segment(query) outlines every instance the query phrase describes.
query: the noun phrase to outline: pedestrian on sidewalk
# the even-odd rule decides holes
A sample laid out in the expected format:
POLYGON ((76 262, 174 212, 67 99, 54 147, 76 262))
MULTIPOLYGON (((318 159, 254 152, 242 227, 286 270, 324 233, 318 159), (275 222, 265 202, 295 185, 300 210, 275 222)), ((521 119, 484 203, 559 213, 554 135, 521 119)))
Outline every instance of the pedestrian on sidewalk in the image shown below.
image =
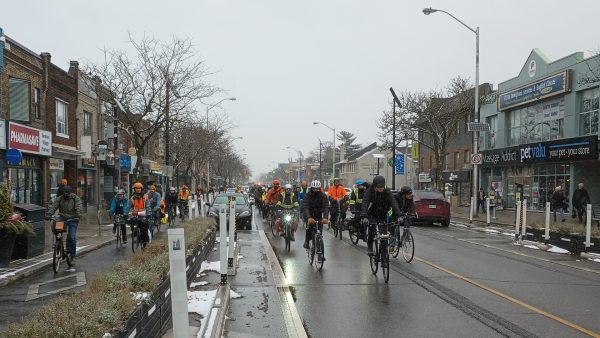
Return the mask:
POLYGON ((551 201, 553 212, 554 218, 554 222, 558 221, 557 220, 556 214, 558 210, 559 214, 560 212, 561 222, 565 222, 564 210, 565 200, 565 196, 561 186, 560 185, 555 188, 555 189, 552 196, 552 201, 551 201))
POLYGON ((587 191, 584 187, 584 184, 580 182, 577 189, 574 192, 572 198, 572 205, 574 210, 575 210, 581 224, 583 221, 583 217, 586 211, 586 205, 591 203, 589 195, 587 191))
POLYGON ((483 187, 480 187, 479 191, 478 196, 477 195, 478 200, 476 208, 476 214, 478 211, 480 206, 483 214, 484 211, 485 213, 485 201, 487 196, 483 187))

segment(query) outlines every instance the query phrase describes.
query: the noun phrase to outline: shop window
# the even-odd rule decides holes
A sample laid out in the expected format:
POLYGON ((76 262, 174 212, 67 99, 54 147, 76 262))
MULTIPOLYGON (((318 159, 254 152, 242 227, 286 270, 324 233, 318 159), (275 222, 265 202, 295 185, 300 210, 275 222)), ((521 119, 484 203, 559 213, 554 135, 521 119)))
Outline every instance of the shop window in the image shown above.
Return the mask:
POLYGON ((558 99, 511 111, 509 121, 510 125, 509 132, 509 141, 510 145, 515 145, 561 139, 564 134, 564 97, 558 99))
POLYGON ((56 99, 56 135, 63 137, 68 138, 68 126, 67 122, 68 116, 68 104, 63 101, 56 99))
POLYGON ((486 134, 486 140, 487 138, 486 147, 488 149, 492 149, 496 147, 496 138, 495 136, 497 132, 497 123, 498 119, 497 115, 489 117, 486 120, 490 127, 490 131, 486 134))
POLYGON ((599 114, 599 100, 600 92, 598 88, 588 90, 584 91, 581 96, 582 100, 580 106, 580 135, 597 135, 599 130, 598 128, 599 114))
POLYGON ((10 119, 13 120, 29 122, 30 120, 30 102, 31 104, 30 95, 30 83, 29 81, 13 78, 9 78, 9 107, 10 119))
POLYGON ((33 99, 34 105, 34 115, 36 119, 41 119, 41 92, 39 88, 34 88, 34 95, 33 99))
POLYGON ((83 116, 83 135, 86 136, 91 136, 92 134, 92 114, 86 111, 84 111, 83 116))
POLYGON ((470 163, 470 150, 464 150, 464 163, 470 163))

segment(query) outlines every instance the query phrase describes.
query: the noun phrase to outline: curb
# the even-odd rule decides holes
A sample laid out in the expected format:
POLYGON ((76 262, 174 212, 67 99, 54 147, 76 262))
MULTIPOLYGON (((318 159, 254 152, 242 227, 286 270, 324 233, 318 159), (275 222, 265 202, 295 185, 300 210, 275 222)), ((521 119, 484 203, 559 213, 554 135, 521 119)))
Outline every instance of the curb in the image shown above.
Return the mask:
MULTIPOLYGON (((52 265, 52 260, 51 258, 47 261, 42 261, 29 267, 24 269, 22 272, 18 273, 13 276, 0 280, 0 287, 4 287, 17 281, 37 273, 43 270, 52 265)), ((109 244, 113 242, 114 238, 111 237, 111 239, 107 241, 99 243, 89 245, 80 252, 77 253, 77 257, 81 256, 96 250, 109 244)), ((52 252, 47 252, 43 254, 51 253, 52 252)))
MULTIPOLYGON (((224 285, 220 285, 218 290, 217 295, 213 309, 211 311, 209 320, 212 324, 207 325, 207 330, 209 325, 211 327, 210 336, 212 338, 221 338, 224 329, 225 323, 225 316, 229 308, 230 294, 230 284, 226 284, 224 285)), ((206 331, 203 336, 206 337, 206 331)))

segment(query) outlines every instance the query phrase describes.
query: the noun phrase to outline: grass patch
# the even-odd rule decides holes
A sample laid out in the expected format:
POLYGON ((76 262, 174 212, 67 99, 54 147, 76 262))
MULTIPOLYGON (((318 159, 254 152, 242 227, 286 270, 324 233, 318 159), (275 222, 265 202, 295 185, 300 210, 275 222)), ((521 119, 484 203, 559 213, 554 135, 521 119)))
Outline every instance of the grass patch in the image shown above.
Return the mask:
MULTIPOLYGON (((110 270, 99 273, 92 279, 87 289, 81 293, 59 296, 20 323, 10 323, 7 329, 1 336, 9 338, 40 337, 102 337, 104 333, 109 332, 115 328, 122 328, 123 323, 138 305, 131 294, 135 292, 152 292, 155 287, 165 280, 169 272, 167 235, 150 243, 143 253, 137 253, 127 261, 116 263, 110 270)), ((183 226, 185 230, 186 249, 190 252, 202 244, 208 229, 214 225, 214 220, 206 219, 199 219, 186 222, 183 226)))

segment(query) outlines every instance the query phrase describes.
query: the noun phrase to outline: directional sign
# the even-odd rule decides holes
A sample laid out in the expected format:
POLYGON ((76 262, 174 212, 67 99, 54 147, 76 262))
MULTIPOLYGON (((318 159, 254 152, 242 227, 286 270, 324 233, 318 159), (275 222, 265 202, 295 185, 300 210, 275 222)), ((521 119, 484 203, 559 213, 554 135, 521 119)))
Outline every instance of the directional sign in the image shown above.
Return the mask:
POLYGON ((472 132, 476 131, 483 132, 489 132, 490 130, 490 126, 488 123, 470 122, 472 123, 468 123, 468 131, 472 132))
POLYGON ((405 159, 404 154, 397 154, 396 156, 395 175, 404 175, 405 171, 404 168, 405 161, 403 160, 405 159))

